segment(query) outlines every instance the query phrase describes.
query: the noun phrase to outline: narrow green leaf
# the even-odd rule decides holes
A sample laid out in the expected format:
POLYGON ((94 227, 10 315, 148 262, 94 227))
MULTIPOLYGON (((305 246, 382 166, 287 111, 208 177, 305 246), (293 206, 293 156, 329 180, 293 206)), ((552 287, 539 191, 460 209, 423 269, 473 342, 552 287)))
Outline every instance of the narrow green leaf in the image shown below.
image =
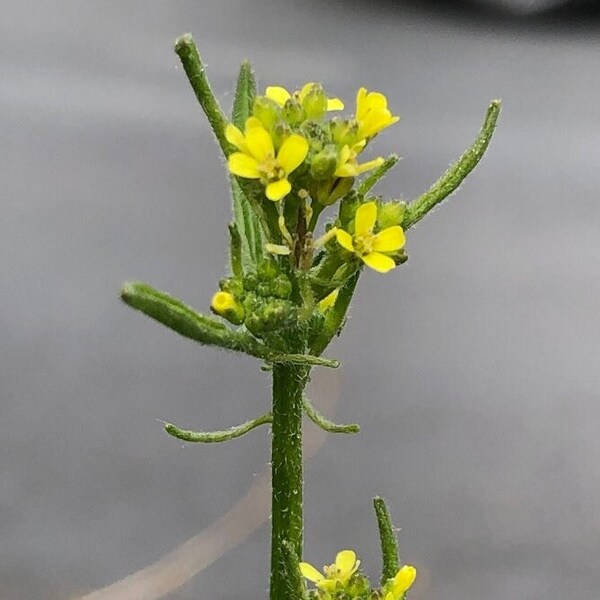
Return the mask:
POLYGON ((181 61, 192 88, 226 157, 231 148, 225 137, 225 131, 227 120, 216 99, 206 76, 205 70, 196 45, 191 34, 185 34, 176 40, 175 50, 181 61))
POLYGON ((246 120, 251 116, 253 103, 257 90, 254 74, 252 70, 251 65, 248 61, 244 61, 241 65, 236 88, 233 106, 232 117, 232 121, 239 129, 243 130, 246 120))
POLYGON ((307 398, 303 398, 303 407, 308 417, 318 426, 324 430, 331 433, 358 433, 361 427, 357 424, 338 424, 331 421, 318 412, 316 408, 309 402, 307 398))
POLYGON ((432 185, 430 189, 408 205, 404 217, 402 225, 405 231, 422 219, 425 215, 457 189, 482 158, 492 138, 501 109, 501 104, 499 100, 494 100, 487 110, 483 125, 479 134, 470 148, 461 156, 459 160, 448 169, 441 178, 432 185))
POLYGON ((381 179, 387 174, 387 172, 393 168, 399 160, 398 155, 393 154, 386 158, 381 166, 376 169, 366 178, 360 183, 357 190, 360 195, 366 195, 378 182, 381 179))
POLYGON ((263 424, 272 423, 273 418, 270 412, 252 420, 247 421, 237 426, 232 427, 226 430, 205 432, 198 432, 187 430, 183 430, 171 423, 164 423, 164 429, 168 434, 178 439, 189 442, 198 443, 218 443, 228 441, 240 437, 255 428, 263 424))
POLYGON ((215 319, 198 313, 178 299, 147 284, 139 282, 125 283, 121 291, 121 299, 132 308, 140 311, 183 336, 205 345, 217 346, 224 349, 242 352, 274 364, 289 364, 335 368, 339 367, 339 361, 327 359, 316 356, 300 354, 285 354, 274 352, 244 330, 233 330, 215 319))
POLYGON ((272 353, 262 344, 245 332, 232 330, 221 322, 207 316, 198 313, 178 299, 147 284, 139 282, 125 283, 121 291, 121 298, 127 304, 159 322, 185 337, 206 345, 215 346, 230 350, 239 351, 268 361, 272 353))
POLYGON ((398 547, 391 519, 384 499, 380 497, 374 497, 373 502, 376 516, 378 524, 383 562, 381 581, 382 586, 390 579, 394 577, 398 571, 400 565, 398 547))

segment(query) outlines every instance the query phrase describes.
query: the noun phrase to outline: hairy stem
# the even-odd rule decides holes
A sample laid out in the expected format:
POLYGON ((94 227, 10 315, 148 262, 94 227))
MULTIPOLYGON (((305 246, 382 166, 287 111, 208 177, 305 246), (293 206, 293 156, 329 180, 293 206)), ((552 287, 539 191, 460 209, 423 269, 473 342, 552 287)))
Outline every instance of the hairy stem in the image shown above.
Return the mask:
POLYGON ((302 426, 303 394, 308 378, 309 368, 301 365, 277 364, 273 366, 273 376, 272 471, 272 519, 270 600, 280 600, 287 597, 288 587, 285 550, 283 545, 287 543, 296 556, 302 557, 303 533, 303 477, 302 454, 302 426))

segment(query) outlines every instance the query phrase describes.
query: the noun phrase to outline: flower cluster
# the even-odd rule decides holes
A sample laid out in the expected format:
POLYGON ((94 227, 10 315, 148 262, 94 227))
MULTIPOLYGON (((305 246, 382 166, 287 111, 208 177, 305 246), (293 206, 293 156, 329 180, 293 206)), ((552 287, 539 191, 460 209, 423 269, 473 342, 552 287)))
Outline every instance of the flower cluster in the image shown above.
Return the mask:
POLYGON ((384 161, 381 157, 359 164, 358 157, 372 138, 400 118, 391 114, 384 95, 361 88, 357 95, 355 117, 348 119, 336 118, 324 120, 328 112, 343 110, 345 105, 337 98, 329 98, 320 84, 310 82, 292 94, 280 86, 267 87, 264 96, 257 96, 254 101, 252 116, 246 120, 243 131, 231 124, 226 129, 227 140, 237 150, 229 155, 228 164, 231 173, 244 178, 261 180, 267 199, 278 202, 293 191, 292 177, 296 186, 296 193, 303 189, 317 201, 327 205, 334 202, 350 189, 352 181, 339 182, 340 179, 351 180, 361 174, 381 165, 384 161), (306 168, 298 169, 303 163, 306 168))
POLYGON ((236 272, 233 277, 223 280, 211 303, 211 310, 236 325, 243 325, 256 336, 264 338, 272 333, 302 325, 309 337, 320 328, 324 314, 336 305, 339 290, 364 265, 380 273, 386 273, 405 260, 402 220, 404 204, 400 202, 386 202, 367 194, 370 188, 398 158, 392 156, 385 167, 383 157, 362 160, 362 156, 372 139, 400 118, 392 114, 382 93, 360 88, 356 96, 355 114, 349 117, 343 116, 344 104, 339 98, 328 96, 321 84, 309 82, 293 93, 280 86, 270 86, 250 100, 248 117, 226 125, 224 133, 230 148, 227 157, 229 170, 238 180, 262 224, 262 254, 257 260, 262 266, 251 272, 236 272), (338 215, 324 224, 324 231, 316 235, 321 214, 331 214, 329 207, 338 203, 338 215), (368 172, 372 183, 363 189, 356 179, 368 172))
POLYGON ((301 562, 299 566, 302 575, 309 581, 315 584, 316 590, 315 596, 320 600, 349 600, 363 598, 377 598, 385 600, 403 600, 406 593, 415 580, 417 571, 414 566, 406 565, 399 569, 394 577, 386 582, 380 589, 372 589, 367 577, 359 571, 360 563, 353 550, 343 550, 338 553, 334 563, 323 568, 323 574, 309 563, 301 562))

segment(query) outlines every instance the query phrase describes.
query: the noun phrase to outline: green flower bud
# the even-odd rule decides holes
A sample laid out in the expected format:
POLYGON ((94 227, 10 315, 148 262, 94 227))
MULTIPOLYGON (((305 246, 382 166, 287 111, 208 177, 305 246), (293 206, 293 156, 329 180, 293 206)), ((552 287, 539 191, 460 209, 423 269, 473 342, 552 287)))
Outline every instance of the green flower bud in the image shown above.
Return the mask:
POLYGON ((276 260, 269 258, 263 258, 259 263, 257 267, 257 274, 260 279, 265 280, 272 280, 279 274, 280 270, 279 266, 276 260))
POLYGON ((406 207, 406 203, 401 201, 394 201, 386 203, 378 203, 378 215, 377 222, 380 230, 393 226, 401 225, 406 207))
POLYGON ((358 124, 355 120, 347 120, 337 117, 330 120, 330 130, 332 138, 334 141, 340 148, 346 145, 351 146, 357 142, 358 124))
POLYGON ((243 297, 244 293, 244 287, 243 283, 241 279, 236 277, 229 278, 224 278, 219 281, 219 289, 224 292, 228 292, 234 296, 239 297, 243 297))
POLYGON ((281 111, 278 105, 270 99, 264 96, 257 96, 254 100, 252 112, 252 115, 259 119, 259 120, 268 131, 272 130, 276 123, 280 118, 281 111))
POLYGON ((288 277, 280 273, 271 283, 271 294, 277 298, 283 299, 287 299, 291 296, 292 290, 292 284, 288 277))
POLYGON ((355 574, 346 585, 346 592, 350 598, 367 598, 369 595, 371 590, 370 583, 367 577, 361 574, 355 574))
POLYGON ((285 121, 291 125, 298 125, 306 119, 306 115, 302 105, 295 100, 290 98, 285 104, 282 110, 282 116, 285 121))
POLYGON ((280 148, 285 139, 291 134, 291 130, 288 124, 282 121, 278 121, 273 128, 271 135, 275 148, 280 148))
POLYGON ((305 97, 302 103, 307 119, 316 120, 320 120, 327 113, 327 97, 321 85, 319 84, 314 84, 309 92, 305 97))
POLYGON ((313 178, 318 181, 331 180, 337 167, 338 155, 338 151, 336 145, 328 145, 314 156, 311 163, 310 173, 313 178))
POLYGON ((256 273, 249 273, 244 276, 243 282, 243 286, 246 291, 252 291, 256 290, 258 283, 258 279, 256 273))

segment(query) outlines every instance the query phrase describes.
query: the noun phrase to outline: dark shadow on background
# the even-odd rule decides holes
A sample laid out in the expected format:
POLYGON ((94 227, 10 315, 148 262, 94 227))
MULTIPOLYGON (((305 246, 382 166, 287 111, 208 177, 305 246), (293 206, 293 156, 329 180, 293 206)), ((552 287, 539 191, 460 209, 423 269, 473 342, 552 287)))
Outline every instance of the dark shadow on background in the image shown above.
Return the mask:
POLYGON ((530 14, 521 14, 505 9, 493 7, 486 3, 482 4, 474 0, 371 0, 367 2, 359 0, 334 0, 324 3, 320 0, 307 0, 305 4, 307 10, 322 11, 343 11, 353 13, 380 11, 384 15, 389 18, 402 16, 408 12, 413 15, 420 16, 433 22, 449 22, 474 28, 506 30, 517 32, 562 32, 575 34, 600 31, 600 0, 573 0, 560 6, 530 14))

